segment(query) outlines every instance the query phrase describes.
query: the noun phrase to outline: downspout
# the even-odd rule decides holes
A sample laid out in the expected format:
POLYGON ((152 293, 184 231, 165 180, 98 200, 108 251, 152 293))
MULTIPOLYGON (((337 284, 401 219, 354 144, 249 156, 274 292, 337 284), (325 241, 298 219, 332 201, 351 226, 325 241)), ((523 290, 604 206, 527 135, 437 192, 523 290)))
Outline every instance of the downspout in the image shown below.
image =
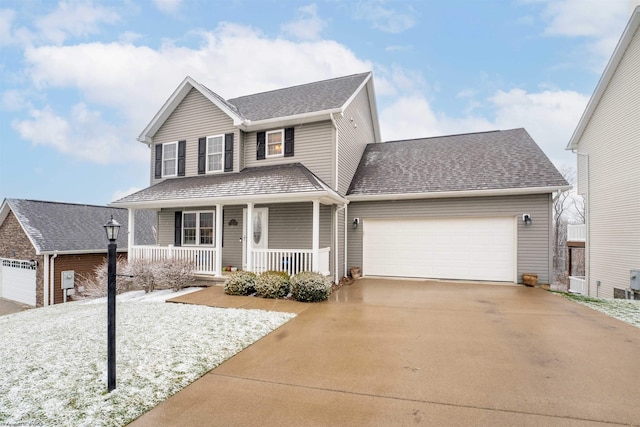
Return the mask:
POLYGON ((49 306, 49 255, 45 253, 44 257, 44 261, 43 284, 43 306, 49 306))
MULTIPOLYGON (((590 236, 590 185, 589 162, 589 156, 585 153, 580 153, 576 150, 572 150, 572 152, 579 156, 583 156, 585 160, 584 162, 585 166, 585 182, 586 188, 585 195, 586 193, 585 208, 585 280, 587 287, 587 296, 591 296, 590 289, 590 242, 589 244, 590 236)), ((598 292, 597 287, 595 292, 598 292)))
POLYGON ((55 287, 54 283, 55 273, 55 259, 58 255, 58 251, 56 250, 51 258, 50 280, 50 304, 53 305, 55 304, 55 287))
POLYGON ((348 249, 347 240, 348 218, 348 208, 346 203, 344 206, 345 210, 344 221, 344 261, 345 259, 344 266, 344 274, 343 274, 346 278, 347 274, 347 247, 348 249))

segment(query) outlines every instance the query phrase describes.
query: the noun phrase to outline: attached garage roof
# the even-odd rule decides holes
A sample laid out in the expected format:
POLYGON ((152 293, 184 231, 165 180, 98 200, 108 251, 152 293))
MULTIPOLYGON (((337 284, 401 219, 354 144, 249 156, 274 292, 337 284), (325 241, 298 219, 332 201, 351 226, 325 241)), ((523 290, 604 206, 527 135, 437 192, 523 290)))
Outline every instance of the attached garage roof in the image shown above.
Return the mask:
MULTIPOLYGON (((117 242, 119 251, 127 248, 128 211, 124 209, 89 205, 18 199, 6 199, 0 210, 0 222, 1 224, 11 210, 32 243, 38 254, 58 252, 63 253, 91 253, 106 252, 108 242, 103 226, 112 216, 122 226, 117 242)), ((153 228, 156 224, 156 212, 141 211, 136 213, 136 243, 146 245, 155 243, 153 228)))
POLYGON ((552 192, 560 188, 568 188, 567 182, 525 130, 517 129, 407 140, 367 145, 347 195, 350 200, 364 199, 368 196, 445 194, 455 196, 455 192, 478 193, 514 191, 512 192, 552 192))
POLYGON ((319 199, 326 203, 345 201, 321 180, 300 163, 282 165, 247 168, 238 173, 226 173, 167 179, 138 192, 113 202, 113 205, 131 207, 142 207, 201 206, 219 203, 273 202, 286 200, 306 200, 319 199))

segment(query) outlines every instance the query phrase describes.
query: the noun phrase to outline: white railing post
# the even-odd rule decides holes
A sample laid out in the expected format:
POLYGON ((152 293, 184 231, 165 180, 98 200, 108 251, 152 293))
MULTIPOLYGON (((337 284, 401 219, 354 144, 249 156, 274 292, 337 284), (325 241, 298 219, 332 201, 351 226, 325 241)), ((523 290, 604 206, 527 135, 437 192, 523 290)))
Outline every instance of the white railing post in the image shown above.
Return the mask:
POLYGON ((312 224, 313 229, 312 240, 312 249, 313 253, 312 258, 312 271, 319 271, 319 233, 319 201, 315 200, 313 202, 313 220, 312 224))
POLYGON ((215 216, 216 220, 215 227, 215 246, 216 250, 215 255, 215 260, 214 271, 217 276, 222 276, 222 238, 223 216, 223 205, 217 204, 215 208, 215 216))

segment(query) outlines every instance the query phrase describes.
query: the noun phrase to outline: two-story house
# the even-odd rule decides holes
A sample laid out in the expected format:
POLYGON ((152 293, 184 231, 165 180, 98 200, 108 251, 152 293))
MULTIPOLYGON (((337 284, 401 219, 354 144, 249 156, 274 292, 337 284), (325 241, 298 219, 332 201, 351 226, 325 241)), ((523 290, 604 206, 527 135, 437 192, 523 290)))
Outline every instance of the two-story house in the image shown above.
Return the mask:
POLYGON ((542 283, 550 280, 551 193, 568 185, 524 129, 421 139, 381 144, 372 73, 363 73, 226 100, 187 76, 137 139, 150 147, 151 186, 117 201, 113 205, 130 209, 130 236, 135 231, 134 212, 140 208, 158 211, 158 246, 133 246, 130 256, 154 259, 175 256, 191 259, 200 274, 220 275, 227 266, 259 272, 271 269, 293 272, 315 270, 338 280, 352 266, 362 267, 362 275, 416 277, 519 282, 523 272, 537 273, 542 283))

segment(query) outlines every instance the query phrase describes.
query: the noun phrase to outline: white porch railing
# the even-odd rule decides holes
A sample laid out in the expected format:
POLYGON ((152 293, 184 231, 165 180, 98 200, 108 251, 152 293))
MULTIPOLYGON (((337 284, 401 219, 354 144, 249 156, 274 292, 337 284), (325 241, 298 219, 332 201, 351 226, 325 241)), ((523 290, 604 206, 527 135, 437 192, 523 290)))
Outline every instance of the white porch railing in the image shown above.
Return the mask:
POLYGON ((194 266, 194 273, 199 274, 216 274, 215 268, 216 248, 175 247, 171 246, 134 246, 131 255, 131 259, 143 259, 149 261, 159 261, 169 259, 173 259, 186 260, 192 262, 194 266))
MULTIPOLYGON (((253 252, 253 273, 261 273, 269 270, 286 271, 290 276, 302 271, 313 271, 313 250, 309 249, 255 249, 253 252)), ((316 270, 321 273, 326 275, 330 274, 329 267, 329 258, 330 248, 319 248, 319 264, 316 270)))
MULTIPOLYGON (((200 274, 216 275, 215 265, 216 253, 216 248, 177 247, 169 246, 133 246, 131 254, 131 260, 142 259, 149 261, 159 261, 169 259, 176 259, 187 260, 193 263, 195 273, 200 274)), ((259 273, 269 270, 285 271, 290 275, 303 271, 313 271, 313 250, 309 249, 255 249, 253 253, 253 273, 259 273)), ((329 275, 330 247, 319 249, 318 266, 317 271, 325 275, 329 275)))
POLYGON ((577 293, 579 294, 586 295, 586 281, 584 276, 569 276, 569 291, 573 293, 577 293))
POLYGON ((582 242, 586 241, 586 224, 569 224, 567 227, 567 241, 573 241, 582 242))

